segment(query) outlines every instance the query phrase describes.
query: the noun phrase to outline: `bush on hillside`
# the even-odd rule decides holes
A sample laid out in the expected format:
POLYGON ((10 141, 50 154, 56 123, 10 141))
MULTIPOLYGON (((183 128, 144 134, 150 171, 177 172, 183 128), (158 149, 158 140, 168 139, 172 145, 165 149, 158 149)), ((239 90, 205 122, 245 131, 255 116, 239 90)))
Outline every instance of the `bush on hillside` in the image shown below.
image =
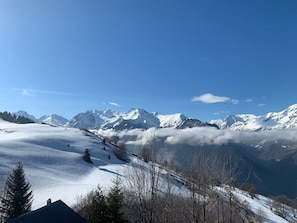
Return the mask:
POLYGON ((82 157, 82 158, 84 161, 92 164, 93 163, 91 159, 89 149, 85 149, 84 153, 82 157))

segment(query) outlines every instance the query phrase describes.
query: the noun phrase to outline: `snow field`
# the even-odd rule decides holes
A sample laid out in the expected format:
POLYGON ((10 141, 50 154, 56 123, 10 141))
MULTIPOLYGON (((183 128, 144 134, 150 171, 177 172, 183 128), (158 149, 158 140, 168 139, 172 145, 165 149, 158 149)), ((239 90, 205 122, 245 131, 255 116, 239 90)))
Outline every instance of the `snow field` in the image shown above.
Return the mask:
MULTIPOLYGON (((5 178, 19 161, 23 164, 26 176, 32 187, 34 198, 32 209, 36 209, 45 205, 48 198, 50 198, 54 201, 60 199, 64 201, 67 205, 72 206, 76 203, 79 198, 94 189, 99 185, 105 190, 111 188, 113 179, 118 175, 123 176, 123 184, 127 183, 126 178, 127 171, 137 168, 148 173, 150 163, 146 163, 135 157, 131 156, 131 163, 125 163, 117 159, 112 153, 113 149, 112 145, 104 145, 99 137, 85 130, 61 127, 55 127, 43 124, 23 124, 23 125, 11 123, 0 120, 0 180, 0 184, 5 182, 5 178), (85 149, 89 149, 93 163, 91 164, 84 162, 81 157, 85 149)), ((237 200, 250 206, 251 210, 256 214, 262 212, 266 222, 271 223, 277 223, 290 222, 273 213, 270 208, 270 199, 259 195, 252 199, 246 192, 236 189, 232 192, 237 200)), ((183 177, 171 171, 170 175, 176 180, 172 180, 172 191, 183 196, 187 196, 189 192, 182 185, 183 177)), ((156 169, 161 171, 160 172, 163 177, 169 172, 156 164, 156 169)), ((226 190, 220 186, 215 189, 222 194, 227 194, 226 190)), ((296 220, 292 213, 288 212, 287 219, 296 220)), ((167 184, 161 177, 160 184, 167 184)))

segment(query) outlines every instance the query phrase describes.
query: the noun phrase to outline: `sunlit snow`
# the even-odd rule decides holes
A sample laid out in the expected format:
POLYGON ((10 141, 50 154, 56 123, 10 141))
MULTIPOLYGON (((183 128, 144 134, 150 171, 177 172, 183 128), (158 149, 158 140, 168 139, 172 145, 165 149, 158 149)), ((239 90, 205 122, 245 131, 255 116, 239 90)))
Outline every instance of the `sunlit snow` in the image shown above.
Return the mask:
MULTIPOLYGON (((74 205, 79 197, 100 186, 107 190, 112 184, 112 180, 118 175, 122 176, 124 181, 127 167, 133 168, 130 163, 126 163, 117 159, 112 152, 113 148, 112 145, 104 145, 99 137, 87 131, 73 128, 58 127, 42 124, 18 124, 10 123, 0 120, 0 176, 3 184, 6 177, 19 161, 23 164, 25 171, 26 177, 31 184, 34 195, 33 210, 45 205, 48 198, 50 198, 54 201, 60 199, 70 206, 74 205), (92 160, 94 164, 89 164, 83 161, 81 157, 85 149, 90 150, 92 160)), ((247 203, 256 214, 259 209, 263 211, 267 222, 273 223, 282 222, 290 222, 272 213, 270 209, 268 199, 262 196, 253 199, 246 193, 236 189, 234 193, 239 201, 247 203)), ((176 191, 182 193, 186 194, 187 189, 179 185, 174 185, 176 191)), ((288 212, 287 219, 294 219, 292 214, 288 212)), ((223 188, 218 187, 217 190, 221 193, 225 193, 223 188)), ((141 162, 137 164, 144 167, 149 164, 141 162)), ((131 158, 133 164, 136 158, 131 158)))

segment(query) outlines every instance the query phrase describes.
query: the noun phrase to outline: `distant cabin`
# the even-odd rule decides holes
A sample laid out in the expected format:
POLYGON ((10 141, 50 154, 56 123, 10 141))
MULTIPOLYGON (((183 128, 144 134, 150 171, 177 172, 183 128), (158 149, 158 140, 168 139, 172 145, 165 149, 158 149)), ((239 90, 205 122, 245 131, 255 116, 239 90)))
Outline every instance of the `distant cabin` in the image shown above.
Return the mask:
POLYGON ((59 200, 57 201, 52 203, 48 202, 49 203, 45 206, 39 209, 29 212, 18 217, 10 220, 5 223, 87 223, 87 221, 69 207, 63 202, 64 201, 59 200))

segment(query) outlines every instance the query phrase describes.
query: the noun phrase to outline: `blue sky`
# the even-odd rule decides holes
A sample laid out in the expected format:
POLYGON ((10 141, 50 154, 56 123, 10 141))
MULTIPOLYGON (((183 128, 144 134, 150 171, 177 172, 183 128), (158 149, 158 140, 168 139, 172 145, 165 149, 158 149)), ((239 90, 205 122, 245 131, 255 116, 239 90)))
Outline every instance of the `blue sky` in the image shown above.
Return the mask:
POLYGON ((155 111, 165 114, 181 113, 205 121, 225 118, 228 114, 247 113, 261 115, 271 111, 280 111, 297 102, 297 0, 228 1, 198 0, 193 1, 155 0, 86 0, 2 0, 0 4, 0 72, 1 76, 0 97, 0 111, 15 111, 24 110, 38 118, 45 114, 58 114, 70 119, 77 113, 92 109, 127 111, 131 108, 142 108, 151 112, 155 111))

